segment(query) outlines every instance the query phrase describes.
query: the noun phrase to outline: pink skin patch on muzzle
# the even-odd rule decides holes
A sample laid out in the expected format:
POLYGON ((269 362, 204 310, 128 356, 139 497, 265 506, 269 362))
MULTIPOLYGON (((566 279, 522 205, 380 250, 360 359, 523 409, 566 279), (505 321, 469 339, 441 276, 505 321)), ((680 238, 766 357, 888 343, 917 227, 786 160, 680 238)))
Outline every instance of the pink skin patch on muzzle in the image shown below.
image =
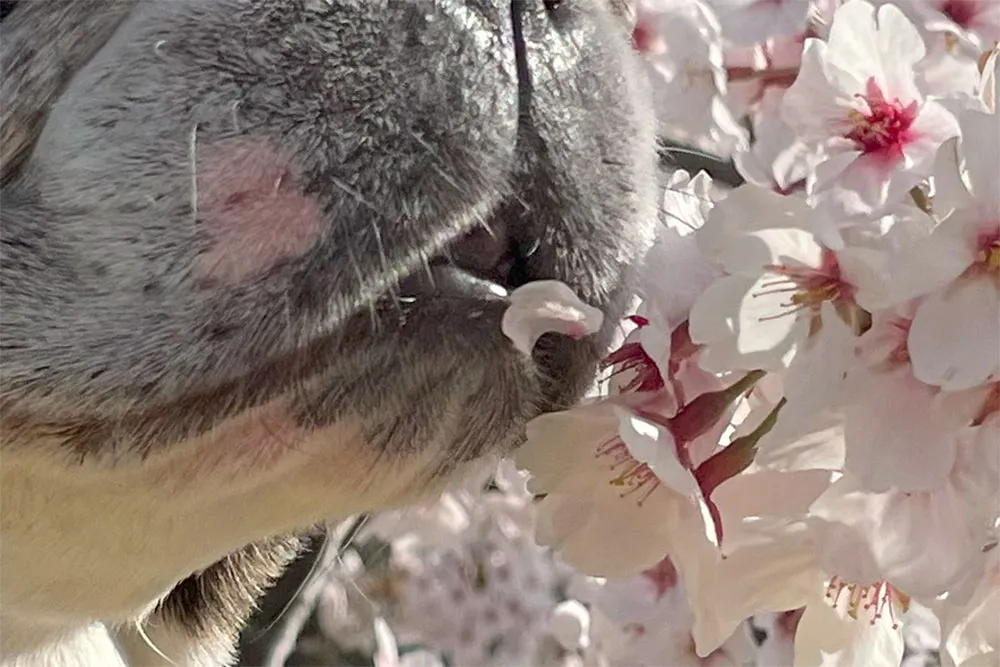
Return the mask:
POLYGON ((262 139, 239 138, 199 147, 197 158, 197 213, 200 226, 208 234, 212 244, 199 258, 195 267, 195 275, 200 285, 234 284, 252 275, 263 273, 281 261, 299 257, 307 251, 321 234, 321 209, 316 199, 303 193, 293 164, 262 139))

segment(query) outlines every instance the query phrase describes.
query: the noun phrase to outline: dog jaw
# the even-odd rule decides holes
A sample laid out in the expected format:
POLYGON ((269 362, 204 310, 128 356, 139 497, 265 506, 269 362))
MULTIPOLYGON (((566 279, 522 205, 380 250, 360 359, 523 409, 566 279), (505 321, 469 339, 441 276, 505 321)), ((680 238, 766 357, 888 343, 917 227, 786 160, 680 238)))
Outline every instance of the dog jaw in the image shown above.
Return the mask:
MULTIPOLYGON (((138 464, 125 464, 110 468, 86 464, 70 467, 59 465, 58 443, 35 442, 34 448, 5 451, 0 476, 1 527, 7 547, 0 552, 0 587, 3 591, 3 619, 60 632, 84 626, 96 617, 113 627, 141 619, 183 579, 212 566, 245 545, 361 511, 407 504, 444 487, 445 479, 432 477, 451 442, 437 442, 410 456, 388 461, 378 461, 378 450, 360 445, 366 427, 356 420, 343 419, 331 426, 309 431, 295 425, 282 405, 270 404, 238 416, 205 435, 138 464)), ((17 627, 3 627, 3 653, 18 653, 34 647, 18 644, 17 627)))

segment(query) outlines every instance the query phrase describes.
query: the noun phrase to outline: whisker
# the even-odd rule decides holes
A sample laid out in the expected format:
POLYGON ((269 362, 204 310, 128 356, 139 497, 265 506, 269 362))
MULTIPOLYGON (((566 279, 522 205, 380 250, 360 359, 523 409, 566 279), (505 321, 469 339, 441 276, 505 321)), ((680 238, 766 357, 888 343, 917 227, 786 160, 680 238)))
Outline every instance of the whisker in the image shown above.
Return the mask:
POLYGON ((189 154, 191 169, 191 185, 190 189, 191 193, 191 206, 193 221, 197 224, 198 216, 198 188, 197 175, 198 171, 197 158, 197 134, 199 126, 196 122, 192 127, 189 142, 189 154))

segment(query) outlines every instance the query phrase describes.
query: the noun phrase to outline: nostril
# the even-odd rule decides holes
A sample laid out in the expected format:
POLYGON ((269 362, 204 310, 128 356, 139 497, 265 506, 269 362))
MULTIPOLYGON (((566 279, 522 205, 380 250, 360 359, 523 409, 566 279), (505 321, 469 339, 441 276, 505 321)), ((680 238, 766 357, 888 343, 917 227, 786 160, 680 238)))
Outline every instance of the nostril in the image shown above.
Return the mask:
POLYGON ((469 233, 454 243, 449 247, 447 261, 471 273, 492 279, 498 267, 502 265, 509 251, 509 241, 506 226, 492 226, 489 228, 481 227, 469 233))
POLYGON ((540 244, 537 240, 529 245, 513 242, 510 246, 508 262, 504 269, 505 280, 504 286, 512 290, 529 282, 533 279, 528 269, 528 260, 537 250, 540 244))
POLYGON ((450 245, 445 253, 430 262, 432 266, 453 266, 474 276, 497 284, 508 289, 513 289, 531 280, 527 271, 527 260, 538 247, 538 243, 526 246, 511 236, 506 226, 496 219, 489 229, 481 228, 471 232, 450 245))

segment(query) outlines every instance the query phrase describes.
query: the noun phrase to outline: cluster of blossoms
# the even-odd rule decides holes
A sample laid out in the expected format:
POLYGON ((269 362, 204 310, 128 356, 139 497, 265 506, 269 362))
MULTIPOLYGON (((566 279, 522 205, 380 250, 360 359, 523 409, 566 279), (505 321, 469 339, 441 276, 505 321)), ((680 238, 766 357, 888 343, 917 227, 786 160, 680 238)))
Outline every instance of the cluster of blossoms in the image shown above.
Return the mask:
POLYGON ((574 607, 561 605, 576 573, 535 542, 533 497, 526 487, 525 475, 504 461, 486 492, 481 479, 472 479, 462 488, 451 490, 429 504, 381 514, 367 523, 358 540, 368 557, 344 559, 318 603, 317 616, 326 636, 336 638, 340 645, 363 654, 374 654, 376 667, 439 667, 444 664, 485 666, 490 665, 564 664, 571 650, 565 648, 567 619, 572 626, 574 607))
MULTIPOLYGON (((664 134, 732 157, 746 184, 721 192, 706 174, 673 173, 664 184, 661 235, 641 266, 635 315, 623 324, 623 343, 606 358, 603 390, 571 410, 542 416, 528 425, 528 442, 514 456, 537 497, 536 538, 581 572, 601 579, 577 594, 595 617, 624 618, 602 599, 621 581, 656 581, 648 572, 675 571, 673 621, 692 641, 690 662, 631 656, 643 664, 741 664, 737 645, 749 618, 766 613, 789 639, 782 660, 798 666, 900 665, 904 657, 903 633, 914 609, 928 609, 937 623, 942 663, 962 667, 1000 664, 1000 118, 998 103, 1000 3, 993 0, 908 0, 899 3, 858 0, 637 0, 635 42, 647 59, 664 134)), ((525 348, 546 328, 577 335, 601 320, 558 285, 542 284, 513 295, 506 333, 525 348)), ((630 610, 654 623, 661 602, 654 595, 645 611, 630 610)))

